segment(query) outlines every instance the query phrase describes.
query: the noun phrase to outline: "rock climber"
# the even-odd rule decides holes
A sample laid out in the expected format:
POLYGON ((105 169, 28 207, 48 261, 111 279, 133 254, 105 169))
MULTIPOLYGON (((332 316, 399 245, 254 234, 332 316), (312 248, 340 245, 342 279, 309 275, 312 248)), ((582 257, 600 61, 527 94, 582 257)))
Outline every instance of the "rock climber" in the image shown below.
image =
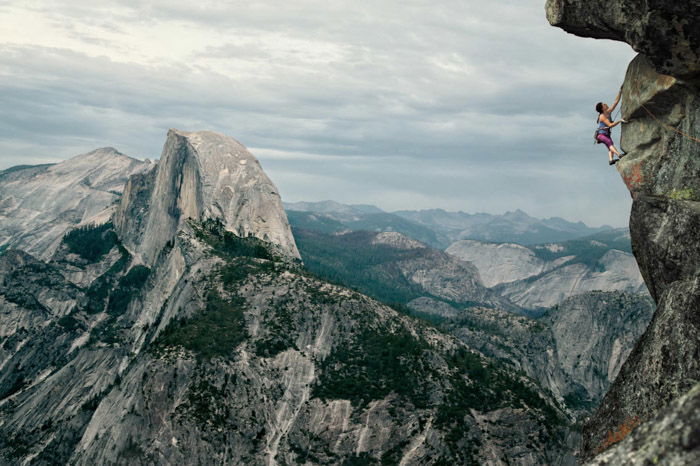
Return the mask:
POLYGON ((595 135, 596 142, 605 144, 608 149, 609 165, 613 165, 627 154, 624 153, 620 153, 613 143, 611 133, 611 129, 621 123, 627 123, 623 118, 613 123, 611 115, 619 103, 622 92, 622 86, 615 100, 611 107, 602 102, 597 103, 595 108, 599 115, 597 120, 598 126, 595 135), (614 159, 614 154, 618 155, 618 159, 614 159))

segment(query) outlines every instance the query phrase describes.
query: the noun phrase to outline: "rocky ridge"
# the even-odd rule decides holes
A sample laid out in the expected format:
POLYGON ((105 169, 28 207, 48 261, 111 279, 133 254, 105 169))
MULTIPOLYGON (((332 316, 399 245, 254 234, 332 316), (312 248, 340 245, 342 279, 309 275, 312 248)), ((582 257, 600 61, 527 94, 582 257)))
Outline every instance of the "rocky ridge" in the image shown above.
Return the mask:
POLYGON ((475 240, 462 240, 454 243, 445 250, 447 253, 474 264, 479 271, 481 279, 488 288, 504 283, 508 283, 544 273, 571 259, 571 256, 559 258, 554 261, 547 261, 539 257, 530 248, 514 243, 487 243, 475 240))
POLYGON ((496 293, 517 305, 529 309, 549 308, 569 297, 595 290, 646 294, 647 290, 634 257, 629 250, 629 235, 625 230, 619 229, 584 238, 558 243, 548 243, 530 246, 524 246, 512 243, 488 243, 472 240, 456 241, 445 252, 475 265, 482 281, 496 293))
POLYGON ((77 225, 87 223, 103 223, 108 220, 121 196, 125 183, 131 175, 148 171, 153 168, 154 162, 137 160, 120 153, 112 148, 102 148, 53 165, 15 167, 0 172, 0 247, 21 249, 43 259, 51 257, 67 230, 77 225))
POLYGON ((497 307, 513 312, 521 312, 520 308, 484 286, 474 265, 396 232, 377 233, 364 231, 333 234, 294 228, 294 233, 307 268, 318 275, 332 281, 337 281, 387 303, 403 305, 418 297, 431 297, 448 303, 467 304, 479 303, 491 307, 497 307))
POLYGON ((639 269, 632 255, 621 251, 611 250, 601 257, 594 266, 574 261, 566 262, 557 266, 553 265, 552 269, 541 274, 514 282, 501 285, 495 288, 497 293, 518 305, 530 309, 545 308, 553 306, 561 302, 566 298, 591 291, 619 291, 638 294, 647 294, 646 287, 639 273, 639 269))
POLYGON ((700 268, 698 227, 700 223, 700 144, 698 130, 700 119, 700 28, 700 5, 697 1, 677 2, 598 1, 548 0, 546 8, 549 22, 577 35, 626 41, 640 53, 630 64, 625 78, 622 112, 624 118, 631 121, 622 128, 622 146, 629 154, 617 167, 634 199, 630 221, 633 249, 646 283, 658 307, 649 327, 632 352, 596 414, 584 429, 583 455, 589 459, 597 453, 607 434, 617 432, 632 418, 644 423, 630 439, 606 454, 604 458, 620 458, 625 454, 629 462, 638 463, 663 454, 677 465, 693 459, 692 449, 650 437, 656 427, 652 423, 666 419, 660 412, 671 403, 676 403, 675 416, 679 429, 697 430, 697 420, 678 411, 684 403, 674 401, 693 388, 700 378, 697 353, 700 348, 700 322, 697 317, 700 304, 697 272, 700 268))
POLYGON ((526 377, 467 347, 464 343, 358 293, 318 280, 299 267, 293 241, 276 190, 259 168, 245 169, 230 164, 255 165, 244 152, 237 163, 231 140, 217 134, 170 131, 158 169, 132 176, 113 222, 77 229, 65 235, 48 263, 16 249, 0 254, 0 328, 4 334, 0 354, 0 454, 4 463, 133 464, 219 463, 228 464, 335 464, 354 461, 364 464, 498 464, 509 458, 524 464, 572 464, 562 441, 567 422, 556 401, 526 377))
POLYGON ((537 381, 558 399, 561 404, 569 409, 575 418, 581 420, 590 415, 614 380, 637 340, 644 332, 653 312, 654 306, 649 297, 624 293, 594 291, 568 298, 536 319, 491 308, 475 307, 460 309, 425 298, 420 298, 409 303, 410 308, 426 318, 434 320, 441 329, 458 337, 470 346, 490 356, 509 363, 537 381))

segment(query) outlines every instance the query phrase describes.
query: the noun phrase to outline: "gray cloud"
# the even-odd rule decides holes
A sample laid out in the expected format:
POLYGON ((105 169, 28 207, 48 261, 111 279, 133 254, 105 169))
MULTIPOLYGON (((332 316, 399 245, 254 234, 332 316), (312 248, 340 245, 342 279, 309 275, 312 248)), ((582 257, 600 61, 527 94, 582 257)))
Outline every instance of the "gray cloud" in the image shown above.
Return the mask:
POLYGON ((333 200, 372 203, 387 209, 441 207, 455 210, 500 212, 520 208, 539 216, 555 215, 596 224, 626 224, 630 201, 623 185, 606 163, 605 151, 591 142, 595 101, 613 98, 632 53, 625 45, 570 37, 545 22, 542 2, 443 2, 269 2, 197 3, 174 1, 136 2, 114 6, 80 0, 69 2, 33 3, 32 9, 0 2, 0 16, 9 21, 32 21, 45 27, 45 36, 0 35, 0 105, 7 110, 0 115, 0 166, 58 160, 108 144, 136 157, 158 157, 167 128, 210 129, 232 135, 254 149, 286 200, 333 200))

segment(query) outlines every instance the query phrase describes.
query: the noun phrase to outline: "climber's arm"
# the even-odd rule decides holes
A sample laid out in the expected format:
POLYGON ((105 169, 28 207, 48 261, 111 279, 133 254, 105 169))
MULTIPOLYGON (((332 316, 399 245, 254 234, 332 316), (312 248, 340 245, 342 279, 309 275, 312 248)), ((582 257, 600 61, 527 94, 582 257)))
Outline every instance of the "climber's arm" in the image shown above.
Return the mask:
POLYGON ((621 98, 622 88, 623 87, 621 87, 613 104, 610 108, 609 111, 611 113, 613 112, 619 103, 621 98))
POLYGON ((601 115, 600 120, 602 122, 609 128, 612 128, 616 126, 621 123, 621 121, 613 122, 604 115, 601 115))

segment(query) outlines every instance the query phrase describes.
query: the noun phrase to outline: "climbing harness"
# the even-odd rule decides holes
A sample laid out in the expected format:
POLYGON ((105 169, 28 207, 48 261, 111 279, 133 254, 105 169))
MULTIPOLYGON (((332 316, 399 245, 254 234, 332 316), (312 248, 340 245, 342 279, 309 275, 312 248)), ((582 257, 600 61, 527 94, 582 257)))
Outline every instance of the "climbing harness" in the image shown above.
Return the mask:
POLYGON ((613 117, 613 122, 615 119, 620 113, 621 112, 621 108, 622 108, 620 104, 615 112, 615 115, 611 116, 613 117))
POLYGON ((663 127, 668 130, 675 132, 680 135, 692 141, 700 143, 700 139, 694 137, 689 135, 678 129, 665 123, 664 123, 645 106, 642 104, 640 104, 641 108, 643 109, 655 120, 663 127))

